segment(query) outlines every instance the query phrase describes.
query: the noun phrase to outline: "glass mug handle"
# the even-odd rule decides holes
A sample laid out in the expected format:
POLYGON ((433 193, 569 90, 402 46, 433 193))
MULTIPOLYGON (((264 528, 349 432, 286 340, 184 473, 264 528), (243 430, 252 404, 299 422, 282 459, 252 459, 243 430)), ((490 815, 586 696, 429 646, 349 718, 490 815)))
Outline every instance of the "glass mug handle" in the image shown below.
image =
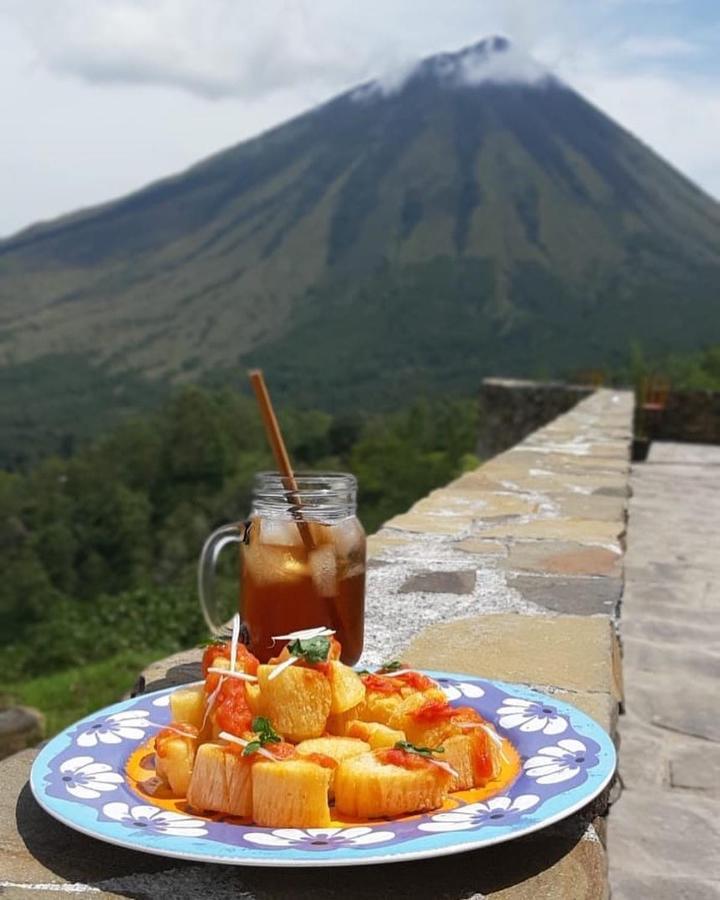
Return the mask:
POLYGON ((214 636, 227 638, 229 631, 228 625, 216 621, 216 588, 215 590, 217 560, 222 550, 231 544, 246 543, 249 537, 250 521, 222 526, 212 533, 206 540, 202 549, 198 566, 198 595, 202 613, 210 631, 214 636))

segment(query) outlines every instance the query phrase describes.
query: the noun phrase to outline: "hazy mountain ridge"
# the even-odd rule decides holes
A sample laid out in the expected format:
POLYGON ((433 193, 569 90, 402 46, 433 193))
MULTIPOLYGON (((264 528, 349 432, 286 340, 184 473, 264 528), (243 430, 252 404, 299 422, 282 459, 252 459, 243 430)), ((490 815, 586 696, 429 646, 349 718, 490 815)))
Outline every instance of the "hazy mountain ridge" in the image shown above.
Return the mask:
POLYGON ((713 286, 720 274, 720 206, 624 130, 556 79, 530 70, 529 81, 507 79, 508 44, 497 40, 426 60, 392 90, 374 83, 357 88, 279 127, 120 200, 28 229, 0 244, 0 361, 6 365, 54 354, 82 354, 114 371, 169 379, 196 377, 261 361, 302 394, 313 384, 316 404, 357 396, 357 380, 405 371, 405 382, 471 386, 485 372, 553 372, 618 358, 633 333, 655 346, 684 348, 720 338, 720 306, 713 286), (488 64, 505 75, 482 76, 488 64))

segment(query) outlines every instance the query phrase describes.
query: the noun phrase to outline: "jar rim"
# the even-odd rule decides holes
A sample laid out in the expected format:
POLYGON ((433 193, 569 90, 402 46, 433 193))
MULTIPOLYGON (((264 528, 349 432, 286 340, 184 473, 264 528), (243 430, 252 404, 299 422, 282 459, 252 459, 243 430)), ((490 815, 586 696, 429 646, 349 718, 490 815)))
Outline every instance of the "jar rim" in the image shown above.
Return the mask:
MULTIPOLYGON (((310 487, 325 484, 330 487, 345 488, 357 488, 357 479, 352 473, 336 471, 299 471, 294 473, 294 478, 300 488, 300 482, 310 487)), ((273 487, 276 483, 280 489, 285 489, 283 483, 284 476, 278 471, 268 470, 257 472, 255 476, 255 484, 266 486, 269 482, 273 487)))

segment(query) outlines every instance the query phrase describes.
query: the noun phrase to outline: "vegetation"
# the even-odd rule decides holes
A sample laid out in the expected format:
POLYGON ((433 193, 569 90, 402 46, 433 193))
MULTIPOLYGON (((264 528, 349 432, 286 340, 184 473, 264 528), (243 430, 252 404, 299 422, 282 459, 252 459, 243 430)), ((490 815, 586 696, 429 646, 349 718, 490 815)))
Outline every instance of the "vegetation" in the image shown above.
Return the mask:
MULTIPOLYGON (((204 538, 212 529, 249 511, 253 473, 272 466, 254 401, 227 389, 216 393, 189 386, 172 395, 156 414, 129 420, 69 458, 48 457, 25 473, 0 472, 0 543, 3 549, 3 578, 0 584, 0 691, 50 711, 54 725, 130 688, 131 674, 145 659, 195 644, 206 635, 195 595, 195 564, 204 538)), ((449 480, 470 462, 477 431, 474 401, 419 402, 404 412, 375 417, 335 416, 323 412, 286 410, 280 417, 296 468, 353 470, 360 483, 360 514, 368 532, 436 486, 449 480)))

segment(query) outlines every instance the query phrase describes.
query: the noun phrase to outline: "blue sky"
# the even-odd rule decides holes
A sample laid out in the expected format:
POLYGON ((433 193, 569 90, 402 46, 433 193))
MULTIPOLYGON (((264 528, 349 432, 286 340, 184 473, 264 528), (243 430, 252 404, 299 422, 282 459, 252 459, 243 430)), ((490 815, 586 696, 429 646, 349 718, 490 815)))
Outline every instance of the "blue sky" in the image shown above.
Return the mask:
POLYGON ((0 235, 9 234, 33 222, 115 197, 187 166, 209 154, 244 139, 367 78, 393 71, 422 56, 462 47, 492 33, 504 33, 715 196, 720 195, 720 0, 363 0, 181 0, 0 0, 0 116, 4 133, 0 148, 0 235))

